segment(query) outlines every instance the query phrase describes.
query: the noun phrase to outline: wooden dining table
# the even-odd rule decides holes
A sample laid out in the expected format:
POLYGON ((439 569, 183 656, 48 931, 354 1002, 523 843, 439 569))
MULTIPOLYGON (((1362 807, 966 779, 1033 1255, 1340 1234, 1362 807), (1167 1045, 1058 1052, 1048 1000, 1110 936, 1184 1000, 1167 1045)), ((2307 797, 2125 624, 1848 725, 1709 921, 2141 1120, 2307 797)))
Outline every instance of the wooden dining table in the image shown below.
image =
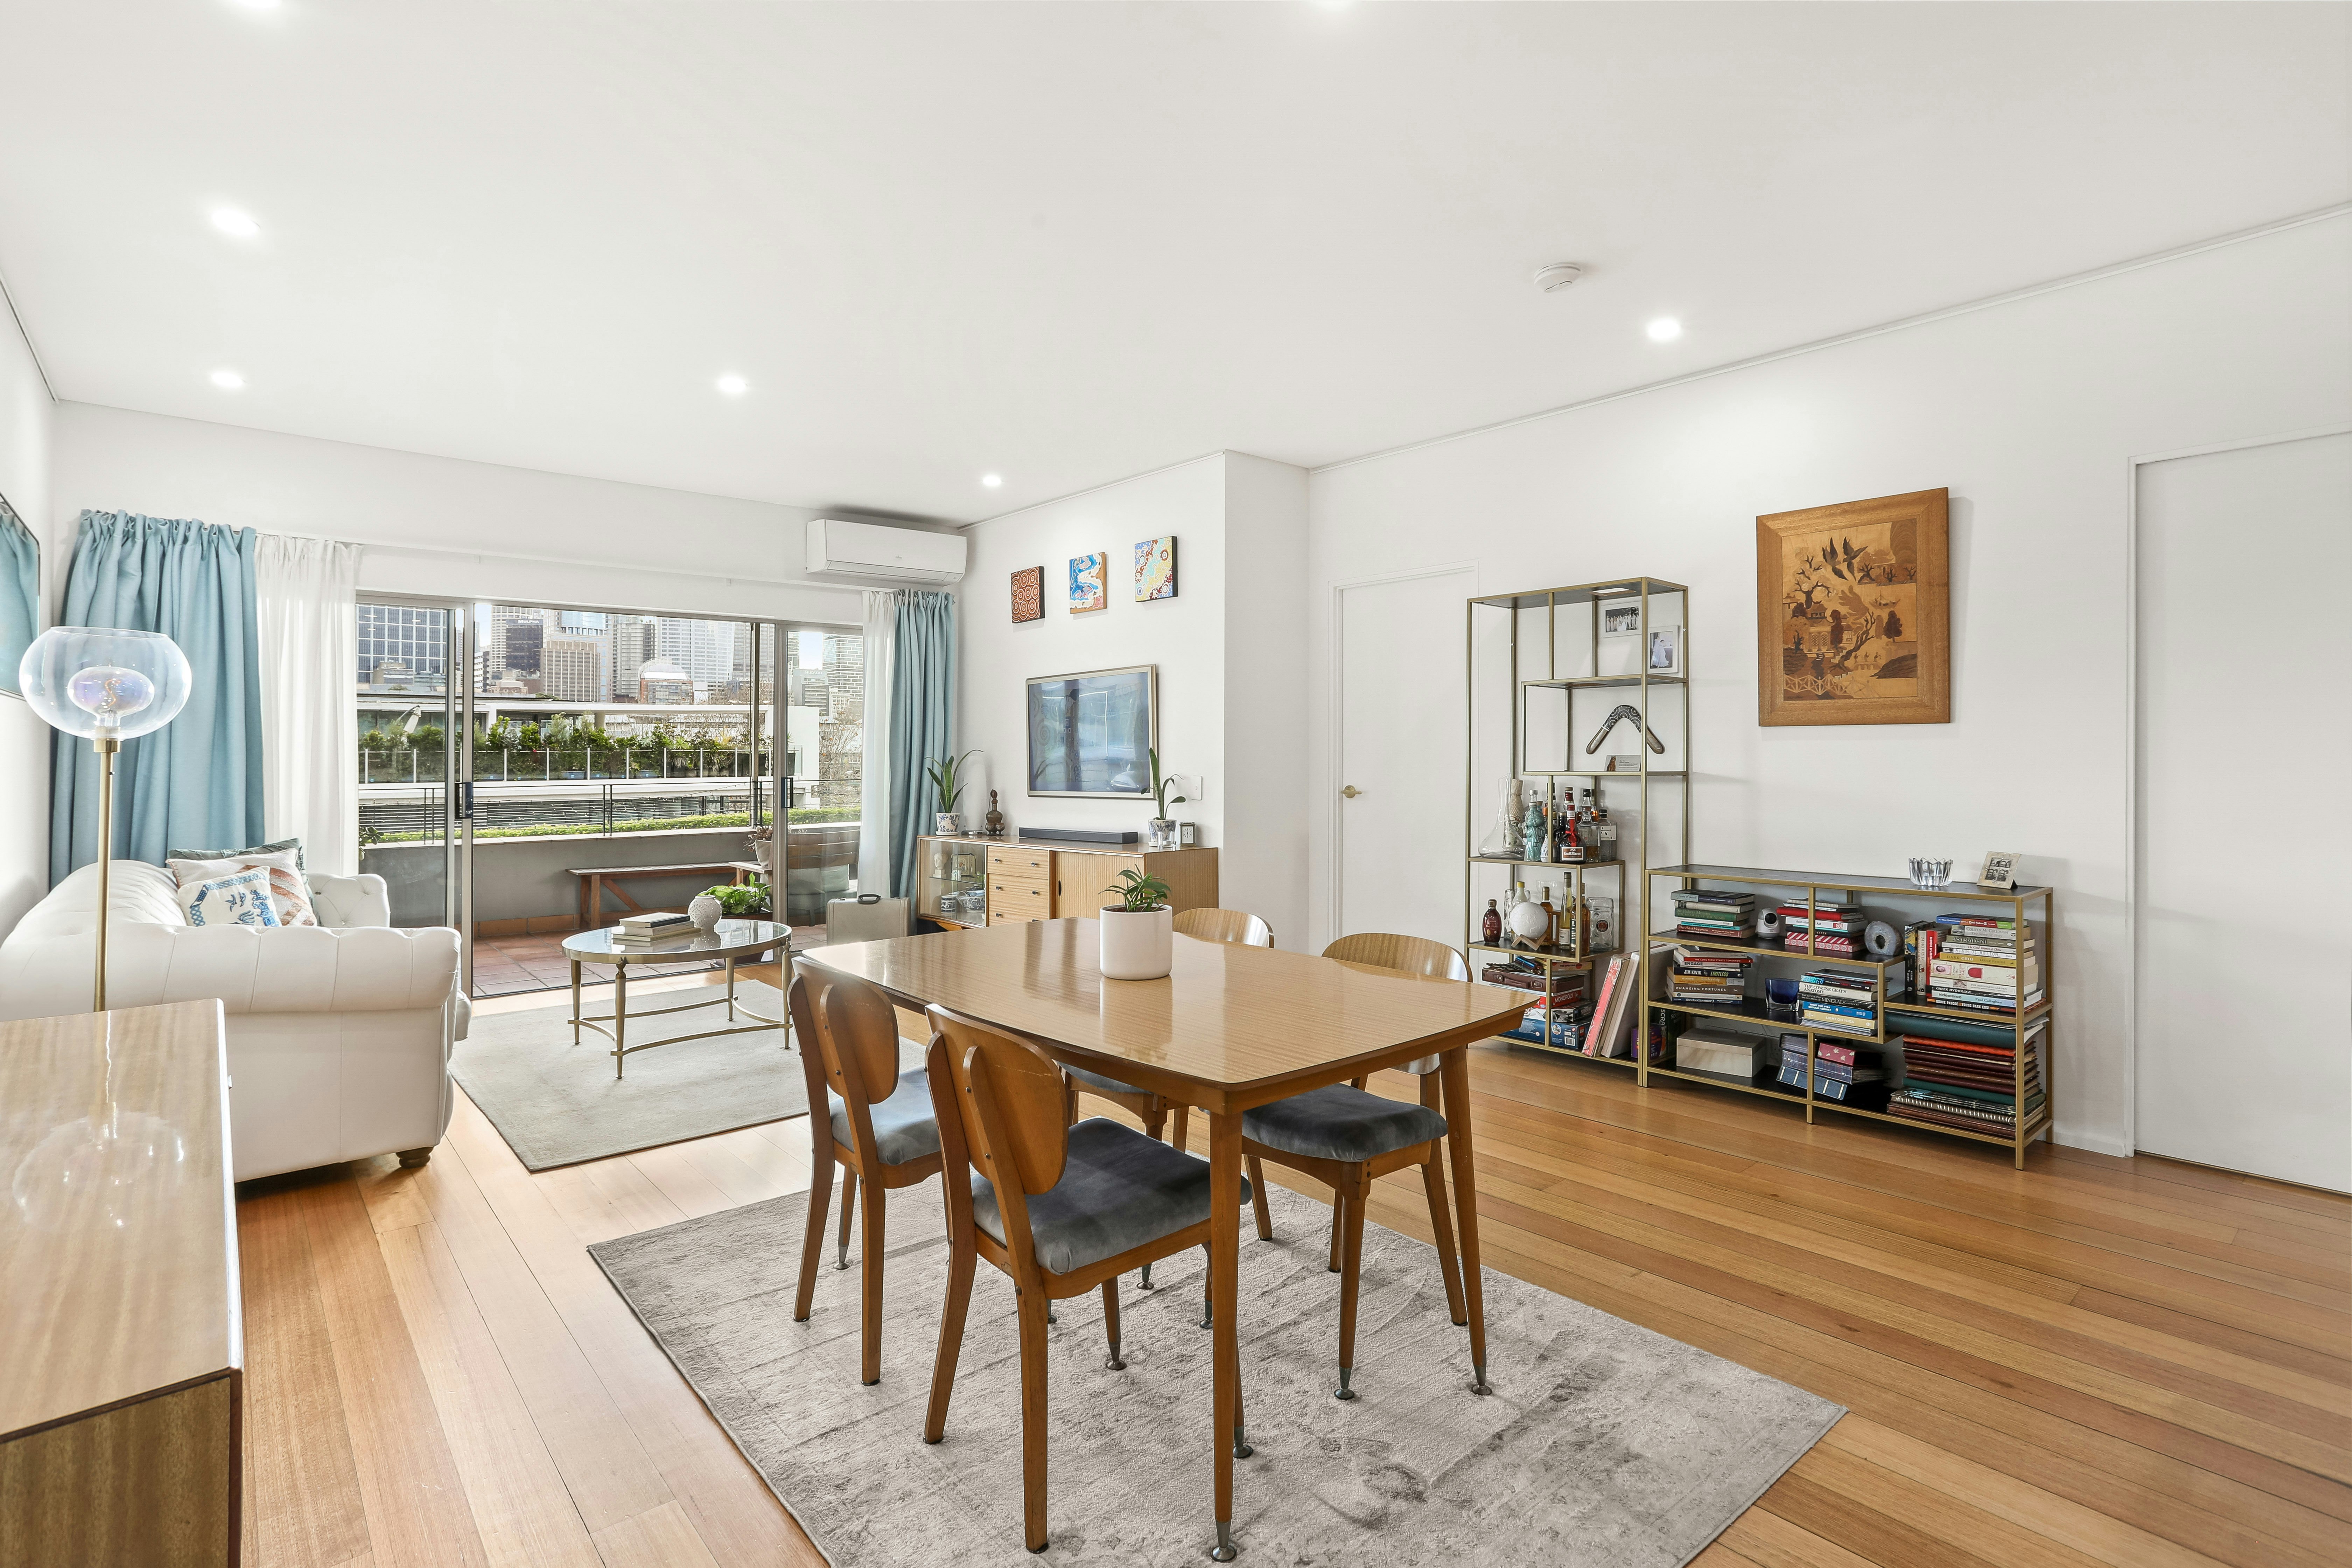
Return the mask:
POLYGON ((1214 1499, 1219 1562, 1232 1561, 1233 1473, 1240 1407, 1238 1285, 1244 1111, 1271 1101, 1426 1057, 1438 1056, 1471 1340, 1472 1393, 1488 1392, 1465 1047, 1511 1026, 1524 1010, 1524 997, 1502 988, 1427 978, 1289 952, 1175 936, 1171 973, 1155 981, 1107 980, 1097 970, 1098 930, 1093 920, 1061 919, 813 949, 798 957, 875 984, 903 1008, 939 1005, 1027 1038, 1066 1065, 1083 1067, 1207 1111, 1212 1175, 1210 1297, 1213 1309, 1214 1499))

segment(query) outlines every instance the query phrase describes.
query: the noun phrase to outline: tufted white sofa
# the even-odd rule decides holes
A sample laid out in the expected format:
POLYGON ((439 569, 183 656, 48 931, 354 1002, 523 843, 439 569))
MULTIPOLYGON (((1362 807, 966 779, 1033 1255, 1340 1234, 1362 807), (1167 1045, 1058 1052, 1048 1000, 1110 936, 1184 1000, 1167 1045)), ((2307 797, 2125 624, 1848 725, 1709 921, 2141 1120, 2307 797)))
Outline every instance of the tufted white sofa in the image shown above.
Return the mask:
MULTIPOLYGON (((470 1012, 458 983, 458 935, 453 929, 392 929, 385 883, 379 876, 310 876, 318 928, 188 927, 178 907, 172 873, 146 862, 115 861, 111 868, 108 998, 110 1008, 219 997, 226 1004, 234 1177, 236 1181, 394 1152, 420 1164, 444 1134, 454 1105, 446 1066, 453 1043, 466 1035, 470 1012)), ((98 871, 94 865, 72 873, 26 915, 0 947, 0 1021, 84 1012, 90 1007, 98 871)))

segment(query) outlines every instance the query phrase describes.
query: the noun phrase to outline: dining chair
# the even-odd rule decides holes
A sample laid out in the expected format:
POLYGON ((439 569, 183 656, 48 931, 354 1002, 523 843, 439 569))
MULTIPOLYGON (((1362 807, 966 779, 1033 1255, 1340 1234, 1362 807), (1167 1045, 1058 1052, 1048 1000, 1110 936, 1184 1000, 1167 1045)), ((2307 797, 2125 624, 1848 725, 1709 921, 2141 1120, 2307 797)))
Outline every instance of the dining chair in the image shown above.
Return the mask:
MULTIPOLYGON (((1351 1400, 1362 1240, 1370 1182, 1384 1174, 1418 1164, 1422 1173, 1451 1316, 1457 1327, 1468 1322, 1439 1150, 1448 1127, 1439 1110, 1439 1058, 1429 1056, 1404 1065, 1421 1082, 1418 1105, 1367 1093, 1365 1077, 1308 1091, 1244 1111, 1243 1128, 1244 1161, 1260 1237, 1271 1239, 1273 1233, 1265 1201, 1262 1162, 1268 1161, 1322 1181, 1335 1192, 1329 1268, 1341 1273, 1338 1400, 1351 1400)), ((1445 944, 1410 935, 1362 933, 1339 939, 1323 951, 1326 958, 1415 974, 1466 982, 1471 974, 1461 954, 1445 944)))
MULTIPOLYGON (((943 1154, 950 1248, 950 1274, 923 1440, 942 1441, 977 1262, 983 1258, 1010 1277, 1015 1289, 1020 1355, 1025 1545, 1034 1552, 1046 1548, 1046 1312, 1050 1301, 1102 1291, 1110 1371, 1121 1371, 1118 1276, 1209 1241, 1212 1190, 1209 1163, 1105 1117, 1068 1125, 1062 1068, 1036 1046, 934 1004, 927 1070, 943 1154)), ((1252 1455, 1237 1395, 1233 1440, 1237 1459, 1252 1455)))
POLYGON ((870 984, 815 965, 796 963, 787 1002, 802 1057, 809 1106, 828 1106, 830 1139, 812 1134, 813 1168, 803 1249, 793 1315, 797 1322, 810 1319, 835 1163, 845 1167, 837 1268, 846 1269, 850 1232, 861 1175, 866 1189, 862 1243, 861 1382, 870 1385, 879 1382, 887 1192, 920 1183, 942 1169, 940 1135, 923 1068, 898 1071, 899 1042, 895 1011, 887 994, 870 984))
MULTIPOLYGON (((1065 1070, 1072 1083, 1068 1118, 1075 1123, 1076 1093, 1084 1092, 1122 1106, 1141 1119, 1151 1138, 1159 1139, 1173 1116, 1170 1145, 1180 1150, 1186 1149, 1190 1107, 1093 1071, 1066 1065, 1065 1070)), ((1176 912, 1172 921, 1174 931, 1193 939, 1271 948, 1275 936, 1265 920, 1245 911, 1211 908, 1197 908, 1176 912)), ((1263 1189, 1255 1196, 1261 1233, 1267 1229, 1263 1189)), ((1153 1289, 1148 1264, 1141 1272, 1139 1285, 1146 1290, 1153 1289)))

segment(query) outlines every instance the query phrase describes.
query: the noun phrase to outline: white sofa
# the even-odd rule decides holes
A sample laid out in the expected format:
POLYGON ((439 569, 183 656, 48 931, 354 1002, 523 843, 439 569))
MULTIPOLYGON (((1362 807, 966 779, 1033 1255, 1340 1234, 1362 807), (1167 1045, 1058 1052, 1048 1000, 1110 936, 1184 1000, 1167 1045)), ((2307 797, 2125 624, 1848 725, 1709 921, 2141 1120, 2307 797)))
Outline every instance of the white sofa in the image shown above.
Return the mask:
MULTIPOLYGON (((394 1152, 410 1165, 423 1163, 447 1127, 454 1101, 446 1068, 453 1042, 465 1037, 470 1012, 458 982, 458 933, 447 928, 393 929, 382 877, 309 877, 320 927, 189 927, 182 917, 171 872, 146 862, 115 861, 111 868, 108 1005, 124 1007, 219 997, 226 1011, 234 1176, 237 1181, 394 1152)), ((88 1012, 91 999, 98 868, 77 870, 26 915, 0 947, 0 1020, 88 1012)))

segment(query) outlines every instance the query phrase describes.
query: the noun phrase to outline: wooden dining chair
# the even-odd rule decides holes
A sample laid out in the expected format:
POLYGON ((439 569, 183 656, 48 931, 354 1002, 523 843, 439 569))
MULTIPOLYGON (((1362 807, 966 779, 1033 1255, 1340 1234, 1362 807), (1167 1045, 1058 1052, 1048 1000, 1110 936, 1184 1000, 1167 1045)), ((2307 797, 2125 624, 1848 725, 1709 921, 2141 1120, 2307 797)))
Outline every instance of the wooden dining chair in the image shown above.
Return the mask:
MULTIPOLYGON (((1363 1232, 1370 1183, 1383 1174, 1418 1164, 1422 1173, 1452 1321, 1458 1326, 1468 1322, 1439 1151, 1447 1129, 1439 1107, 1438 1058, 1429 1056, 1404 1065, 1420 1081, 1420 1103, 1397 1101, 1365 1092, 1366 1078, 1318 1089, 1244 1112, 1244 1156, 1260 1237, 1271 1239, 1273 1231, 1264 1195, 1263 1161, 1271 1161, 1331 1185, 1334 1202, 1329 1268, 1341 1273, 1339 1400, 1350 1400, 1363 1232)), ((1325 958, 1466 983, 1470 973, 1462 955, 1444 943, 1408 935, 1365 933, 1340 938, 1324 950, 1325 958)), ((1486 1373, 1480 1366, 1476 1381, 1483 1390, 1486 1373)))
POLYGON ((1274 935, 1265 920, 1247 911, 1212 908, 1196 908, 1176 912, 1172 921, 1174 931, 1200 940, 1265 947, 1274 946, 1274 935))
POLYGON ((811 964, 796 963, 787 1003, 801 1051, 812 1118, 813 1172, 793 1320, 809 1320, 835 1163, 845 1167, 837 1267, 845 1269, 860 1176, 867 1188, 862 1242, 862 1383, 879 1382, 887 1191, 918 1184, 942 1169, 940 1135, 923 1068, 898 1071, 899 1042, 895 1011, 887 994, 873 984, 811 964), (829 1138, 814 1116, 819 1105, 829 1107, 829 1138))
MULTIPOLYGON (((1063 1071, 1044 1050, 986 1025, 933 1005, 928 1074, 943 1149, 950 1268, 923 1440, 942 1441, 977 1262, 984 1258, 1013 1279, 1016 1294, 1021 1373, 1024 1539, 1030 1552, 1045 1550, 1046 1534, 1046 1325, 1049 1302, 1101 1290, 1111 1372, 1122 1370, 1117 1280, 1125 1271, 1209 1243, 1212 1191, 1210 1164, 1105 1117, 1067 1124, 1063 1071)), ((1233 1440, 1237 1459, 1251 1455, 1237 1396, 1233 1440)))

